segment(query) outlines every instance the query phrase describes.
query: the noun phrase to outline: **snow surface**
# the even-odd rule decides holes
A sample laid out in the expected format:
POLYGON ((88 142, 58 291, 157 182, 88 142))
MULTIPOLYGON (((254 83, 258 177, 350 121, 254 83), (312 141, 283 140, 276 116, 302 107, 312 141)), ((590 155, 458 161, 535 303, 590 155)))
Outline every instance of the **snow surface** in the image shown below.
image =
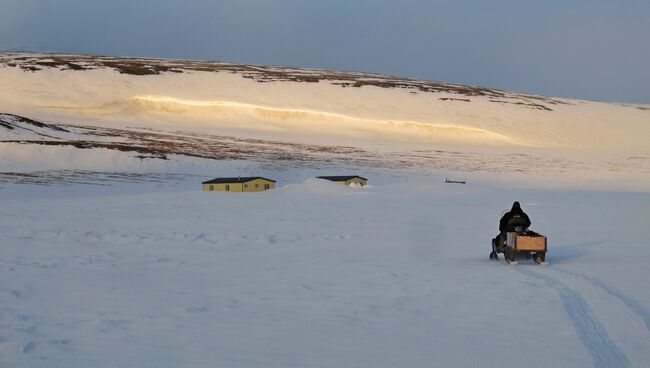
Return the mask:
POLYGON ((649 193, 623 193, 497 189, 486 186, 452 185, 423 180, 353 189, 314 179, 262 193, 240 194, 198 191, 192 182, 161 189, 145 184, 101 188, 86 186, 46 188, 27 185, 7 185, 0 190, 0 241, 3 250, 0 259, 0 366, 43 367, 207 367, 214 366, 243 367, 430 367, 434 366, 537 367, 559 366, 642 367, 650 360, 650 294, 647 287, 648 276, 650 199, 649 193), (486 258, 500 215, 513 199, 520 200, 533 221, 533 229, 549 235, 549 266, 539 266, 522 259, 517 267, 486 258))

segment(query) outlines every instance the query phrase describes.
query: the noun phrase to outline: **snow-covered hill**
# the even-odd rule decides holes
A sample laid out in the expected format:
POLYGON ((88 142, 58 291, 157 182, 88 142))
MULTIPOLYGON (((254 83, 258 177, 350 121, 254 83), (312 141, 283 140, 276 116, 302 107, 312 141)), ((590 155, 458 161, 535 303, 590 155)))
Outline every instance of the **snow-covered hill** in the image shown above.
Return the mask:
POLYGON ((135 59, 66 55, 3 54, 0 59, 2 103, 14 112, 36 114, 40 116, 84 116, 107 120, 131 120, 150 115, 160 120, 181 123, 188 120, 209 129, 232 128, 327 133, 373 138, 417 140, 424 142, 453 142, 576 148, 648 149, 648 144, 644 137, 649 135, 650 106, 628 106, 536 96, 478 87, 397 78, 371 74, 205 62, 150 59, 135 59))
MULTIPOLYGON (((516 181, 527 174, 529 182, 582 185, 581 178, 589 177, 592 183, 616 184, 629 189, 639 189, 634 183, 650 181, 650 106, 617 104, 545 97, 472 86, 415 80, 364 73, 233 64, 219 62, 18 53, 0 54, 0 112, 3 123, 0 127, 0 171, 18 170, 22 167, 88 169, 79 157, 100 149, 116 157, 107 167, 97 163, 96 170, 120 170, 119 163, 137 156, 141 172, 153 165, 160 171, 159 159, 175 159, 177 155, 214 160, 234 159, 261 162, 280 162, 317 167, 331 161, 354 168, 381 167, 413 169, 421 173, 473 175, 479 173, 509 172, 516 181), (25 129, 29 120, 43 125, 25 129), (47 133, 48 126, 62 129, 47 133)), ((162 165, 173 171, 185 166, 168 163, 162 165)))

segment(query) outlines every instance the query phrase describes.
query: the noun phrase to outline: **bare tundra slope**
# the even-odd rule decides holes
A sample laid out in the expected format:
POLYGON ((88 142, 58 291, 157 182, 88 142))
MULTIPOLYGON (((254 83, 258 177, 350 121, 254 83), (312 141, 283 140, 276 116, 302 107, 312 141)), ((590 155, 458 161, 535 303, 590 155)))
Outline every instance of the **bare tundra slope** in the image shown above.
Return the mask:
MULTIPOLYGON (((516 181, 525 176, 539 184, 558 183, 574 185, 601 183, 634 189, 650 178, 650 106, 617 104, 545 97, 480 87, 400 78, 366 73, 232 64, 219 62, 47 54, 10 53, 0 55, 0 114, 0 171, 20 171, 28 168, 73 170, 84 168, 83 159, 99 152, 117 157, 113 161, 94 166, 99 170, 120 170, 120 162, 138 158, 140 171, 161 160, 174 161, 179 156, 199 158, 203 160, 245 160, 277 164, 283 162, 295 166, 347 165, 352 168, 377 167, 412 169, 424 173, 459 173, 466 176, 506 172, 516 181)), ((178 170, 171 162, 166 164, 167 170, 178 170)))

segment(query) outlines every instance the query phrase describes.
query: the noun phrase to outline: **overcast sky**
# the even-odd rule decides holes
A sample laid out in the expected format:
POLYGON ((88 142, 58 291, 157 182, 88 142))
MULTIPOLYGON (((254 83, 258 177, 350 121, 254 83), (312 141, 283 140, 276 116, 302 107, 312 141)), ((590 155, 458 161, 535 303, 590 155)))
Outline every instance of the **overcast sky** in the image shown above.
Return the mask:
POLYGON ((0 0, 0 49, 219 60, 233 62, 314 67, 374 72, 415 78, 472 84, 547 95, 614 101, 650 103, 650 0, 303 0, 0 0))

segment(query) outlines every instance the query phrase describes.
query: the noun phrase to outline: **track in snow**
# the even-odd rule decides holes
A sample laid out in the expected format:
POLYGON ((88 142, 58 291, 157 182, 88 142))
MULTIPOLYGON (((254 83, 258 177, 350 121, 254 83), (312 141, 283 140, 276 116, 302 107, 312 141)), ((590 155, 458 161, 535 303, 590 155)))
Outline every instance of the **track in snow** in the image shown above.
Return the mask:
POLYGON ((584 279, 591 283, 595 287, 603 291, 609 295, 617 299, 621 302, 635 314, 639 317, 644 320, 647 329, 650 331, 650 311, 634 299, 626 295, 619 290, 607 285, 598 279, 593 277, 563 269, 561 268, 553 267, 554 270, 577 277, 584 279))
POLYGON ((630 363, 627 357, 609 338, 606 330, 590 309, 585 300, 578 292, 570 288, 566 285, 548 276, 522 269, 515 270, 529 277, 544 281, 548 285, 558 291, 562 300, 564 308, 573 324, 575 330, 583 344, 587 349, 592 358, 595 367, 599 368, 626 367, 631 367, 630 363))

